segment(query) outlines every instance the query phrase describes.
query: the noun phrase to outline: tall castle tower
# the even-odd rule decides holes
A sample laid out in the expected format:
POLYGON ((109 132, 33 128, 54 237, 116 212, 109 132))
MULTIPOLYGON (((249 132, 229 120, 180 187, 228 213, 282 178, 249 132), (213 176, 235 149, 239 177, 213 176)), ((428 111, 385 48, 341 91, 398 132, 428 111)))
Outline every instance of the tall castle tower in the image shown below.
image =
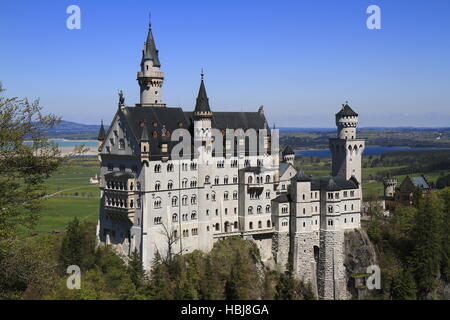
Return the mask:
MULTIPOLYGON (((194 111, 194 143, 198 156, 198 179, 200 188, 198 190, 199 199, 206 199, 208 194, 212 191, 212 185, 211 180, 206 177, 212 177, 212 120, 213 114, 210 108, 209 101, 207 95, 203 78, 203 70, 201 76, 201 81, 194 111)), ((207 201, 199 203, 199 210, 198 225, 201 230, 208 230, 205 232, 201 232, 198 237, 198 242, 200 250, 208 251, 212 249, 213 241, 213 229, 209 227, 211 223, 210 218, 207 213, 211 207, 211 203, 207 201)))
POLYGON ((140 88, 140 106, 164 107, 166 105, 162 103, 162 87, 164 79, 164 74, 160 69, 161 65, 158 56, 158 51, 156 48, 152 32, 151 24, 149 22, 149 28, 147 38, 142 52, 141 69, 137 74, 137 78, 140 88))
POLYGON ((358 114, 352 110, 350 106, 347 103, 342 105, 342 109, 336 114, 337 138, 332 138, 329 140, 329 144, 332 155, 332 176, 340 176, 348 180, 353 176, 357 180, 360 185, 361 183, 361 161, 363 152, 365 147, 365 143, 364 139, 356 139, 356 129, 358 122, 358 114))

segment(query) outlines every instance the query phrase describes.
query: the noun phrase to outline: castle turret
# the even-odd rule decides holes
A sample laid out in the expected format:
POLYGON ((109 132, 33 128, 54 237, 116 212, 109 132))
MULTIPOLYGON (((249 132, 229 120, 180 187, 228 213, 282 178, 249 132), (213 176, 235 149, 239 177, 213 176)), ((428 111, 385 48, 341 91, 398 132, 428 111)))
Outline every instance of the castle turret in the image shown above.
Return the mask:
POLYGON ((160 69, 161 65, 159 59, 158 54, 152 32, 151 24, 149 22, 149 28, 147 38, 142 52, 141 69, 137 74, 137 78, 140 88, 140 106, 164 107, 166 105, 162 103, 162 87, 164 79, 164 74, 160 69))
POLYGON ((398 181, 398 180, 389 176, 383 180, 384 190, 384 195, 386 199, 391 199, 394 197, 395 191, 398 181))
POLYGON ((211 148, 211 130, 212 126, 211 121, 213 114, 210 108, 209 99, 208 99, 204 82, 204 75, 202 71, 201 76, 201 81, 194 112, 194 139, 199 143, 198 145, 203 149, 198 151, 203 152, 203 153, 211 148))
POLYGON ((105 128, 104 130, 103 120, 101 120, 101 124, 98 135, 97 139, 99 143, 98 142, 99 150, 100 152, 100 148, 104 141, 106 137, 105 128))
POLYGON ((150 142, 149 144, 150 139, 149 138, 147 126, 145 122, 141 122, 142 130, 140 141, 141 161, 144 165, 145 163, 148 167, 148 163, 150 154, 150 142))
POLYGON ((360 185, 361 182, 361 162, 362 156, 365 146, 365 139, 357 139, 356 134, 356 129, 358 122, 358 115, 347 103, 342 105, 342 109, 336 114, 337 138, 331 138, 329 142, 330 150, 332 154, 332 176, 341 176, 348 180, 353 176, 354 176, 360 185))
POLYGON ((292 148, 288 145, 289 146, 286 146, 282 152, 282 161, 289 164, 294 165, 295 155, 295 153, 292 148))

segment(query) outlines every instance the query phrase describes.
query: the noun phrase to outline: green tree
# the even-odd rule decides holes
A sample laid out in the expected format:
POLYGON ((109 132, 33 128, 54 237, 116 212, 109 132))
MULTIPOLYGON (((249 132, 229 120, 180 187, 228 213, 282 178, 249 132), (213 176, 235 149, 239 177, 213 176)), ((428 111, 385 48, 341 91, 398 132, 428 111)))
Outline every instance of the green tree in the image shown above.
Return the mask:
POLYGON ((44 181, 57 169, 63 160, 56 145, 50 142, 45 135, 45 131, 57 124, 59 119, 52 115, 44 115, 38 101, 29 102, 27 98, 21 99, 16 97, 8 98, 2 95, 3 90, 0 82, 0 206, 1 210, 0 221, 0 249, 7 249, 8 244, 3 241, 11 240, 15 235, 18 228, 30 228, 35 225, 42 207, 42 200, 45 193, 44 181))
POLYGON ((141 257, 139 253, 135 247, 128 264, 128 271, 130 275, 130 277, 136 288, 140 288, 142 285, 144 281, 145 277, 145 272, 142 263, 141 257))
POLYGON ((290 258, 286 266, 286 271, 280 275, 278 283, 276 287, 276 300, 295 300, 299 298, 296 292, 296 286, 294 277, 293 272, 293 266, 290 258))
POLYGON ((391 287, 391 295, 392 299, 397 300, 416 300, 416 284, 412 273, 407 270, 403 270, 398 276, 393 279, 391 287))
POLYGON ((68 225, 61 244, 60 253, 60 260, 63 274, 69 265, 78 265, 82 270, 86 270, 92 267, 95 262, 96 243, 95 236, 95 225, 91 223, 82 223, 75 217, 68 225))
POLYGON ((441 226, 443 221, 442 216, 442 208, 441 203, 435 195, 432 194, 419 201, 414 227, 412 231, 412 239, 414 247, 411 259, 412 267, 415 277, 418 290, 418 298, 424 298, 436 288, 438 276, 442 259, 442 247, 441 226))

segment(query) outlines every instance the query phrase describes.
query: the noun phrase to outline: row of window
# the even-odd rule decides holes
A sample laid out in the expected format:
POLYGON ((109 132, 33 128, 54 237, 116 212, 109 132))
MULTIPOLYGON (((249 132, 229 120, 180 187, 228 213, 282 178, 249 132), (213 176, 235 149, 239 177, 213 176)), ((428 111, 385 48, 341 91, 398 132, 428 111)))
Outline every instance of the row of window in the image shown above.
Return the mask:
MULTIPOLYGON (((269 205, 268 204, 265 208, 265 213, 270 213, 271 211, 271 206, 269 205)), ((256 212, 257 214, 261 214, 262 212, 262 206, 257 206, 256 212)), ((254 208, 251 206, 249 206, 248 209, 248 214, 253 214, 254 212, 254 208)))
MULTIPOLYGON (((129 186, 126 182, 120 181, 106 181, 106 185, 108 189, 114 190, 129 191, 127 190, 133 191, 134 189, 134 183, 132 182, 131 181, 129 186)), ((136 185, 138 191, 139 189, 140 191, 140 184, 138 181, 136 185)))
MULTIPOLYGON (((182 163, 182 171, 188 171, 188 169, 189 167, 191 171, 193 171, 197 170, 197 163, 193 163, 193 162, 189 165, 186 163, 182 163)), ((166 166, 166 171, 169 172, 174 172, 174 164, 172 163, 168 163, 166 166)), ((157 173, 161 173, 162 171, 162 165, 160 164, 155 164, 154 168, 154 172, 157 173)))
POLYGON ((107 199, 106 197, 105 205, 112 207, 123 208, 140 208, 141 206, 141 201, 140 199, 136 200, 136 202, 132 199, 131 198, 129 204, 126 198, 112 198, 108 197, 107 199))
MULTIPOLYGON (((256 179, 256 184, 262 184, 263 182, 263 177, 257 176, 256 179)), ((271 177, 270 175, 266 175, 265 179, 265 183, 270 183, 271 181, 271 177)), ((247 178, 248 184, 253 184, 253 176, 248 176, 248 180, 247 178)))
MULTIPOLYGON (((327 195, 328 199, 339 199, 340 197, 339 192, 334 193, 330 192, 327 195)), ((354 197, 355 196, 355 192, 356 191, 352 190, 350 192, 350 197, 354 197)), ((343 193, 343 197, 346 198, 348 197, 348 191, 344 191, 343 193)))
MULTIPOLYGON (((107 166, 107 170, 110 171, 114 171, 114 164, 110 163, 108 163, 107 166)), ((118 167, 121 172, 125 172, 126 170, 126 166, 122 164, 120 164, 119 167, 118 167)), ((134 165, 130 167, 131 171, 131 172, 136 173, 137 171, 137 167, 138 166, 134 165)))

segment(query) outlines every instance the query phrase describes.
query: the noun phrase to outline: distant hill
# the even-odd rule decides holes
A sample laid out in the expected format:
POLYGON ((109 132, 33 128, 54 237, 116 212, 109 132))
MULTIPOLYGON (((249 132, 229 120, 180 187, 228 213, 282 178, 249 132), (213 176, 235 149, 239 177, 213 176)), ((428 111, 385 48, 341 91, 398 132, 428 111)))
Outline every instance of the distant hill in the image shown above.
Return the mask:
MULTIPOLYGON (((62 121, 57 125, 51 129, 46 132, 48 137, 52 138, 71 139, 80 139, 93 140, 97 139, 98 134, 100 125, 89 125, 77 123, 66 121, 62 121)), ((105 130, 107 130, 109 126, 105 126, 105 130)))
MULTIPOLYGON (((89 125, 66 121, 62 121, 56 127, 48 131, 47 132, 48 137, 52 138, 69 139, 76 140, 74 139, 96 140, 100 126, 98 125, 89 125)), ((449 132, 450 128, 431 128, 409 127, 362 127, 357 131, 367 133, 371 131, 377 131, 382 136, 384 131, 413 132, 421 132, 419 131, 428 132, 449 132)), ((323 133, 327 135, 335 132, 337 128, 306 128, 284 127, 279 127, 280 133, 285 135, 289 135, 297 133, 317 133, 315 134, 323 133)), ((105 125, 105 131, 109 127, 105 125)))

